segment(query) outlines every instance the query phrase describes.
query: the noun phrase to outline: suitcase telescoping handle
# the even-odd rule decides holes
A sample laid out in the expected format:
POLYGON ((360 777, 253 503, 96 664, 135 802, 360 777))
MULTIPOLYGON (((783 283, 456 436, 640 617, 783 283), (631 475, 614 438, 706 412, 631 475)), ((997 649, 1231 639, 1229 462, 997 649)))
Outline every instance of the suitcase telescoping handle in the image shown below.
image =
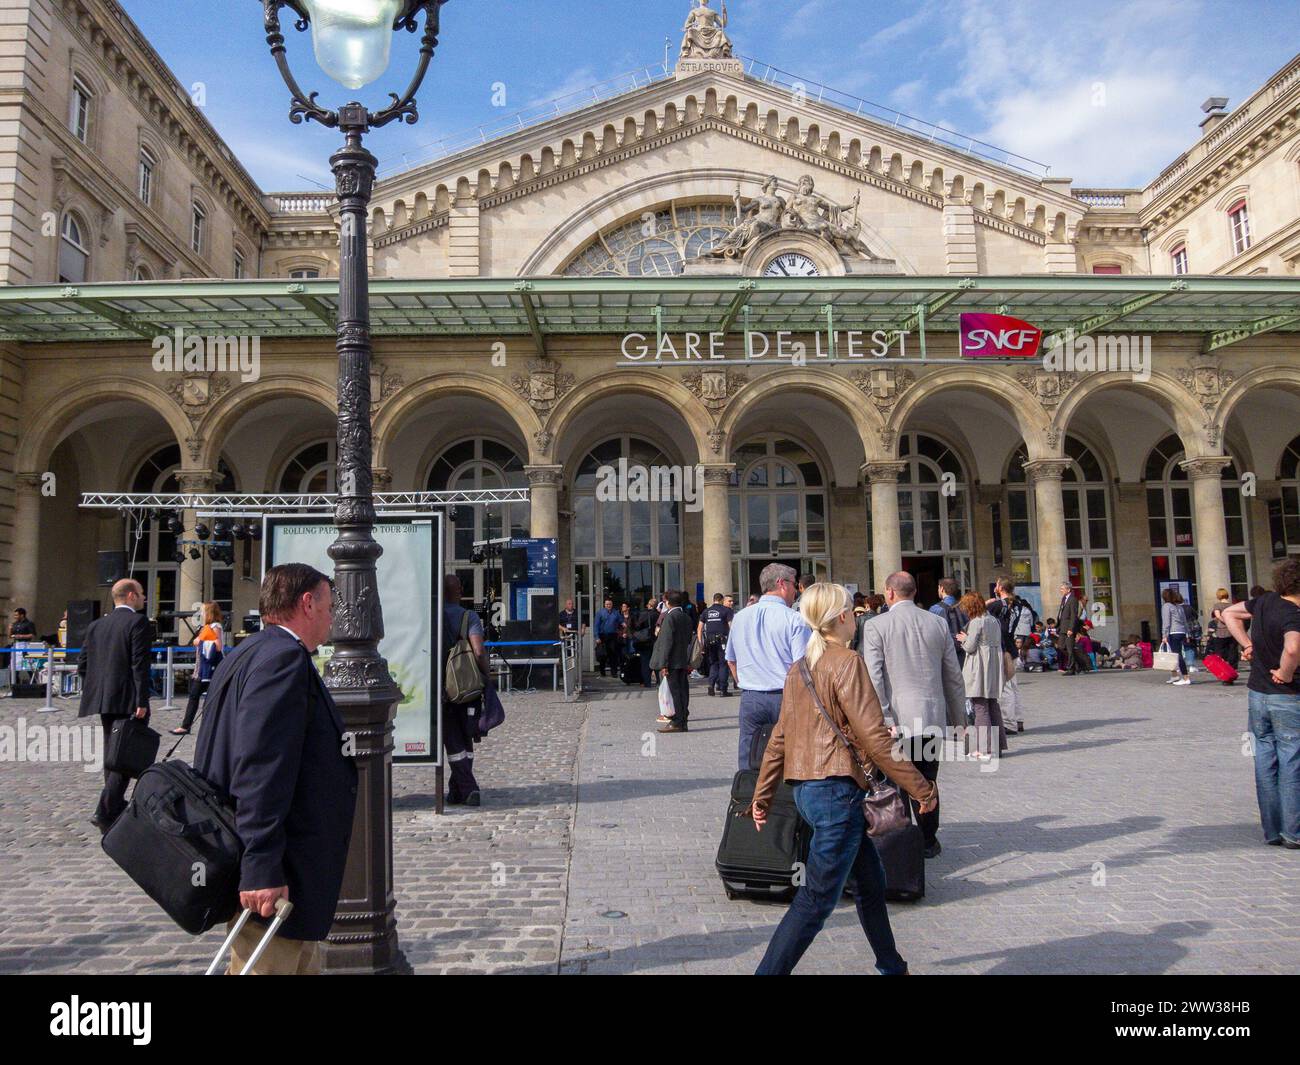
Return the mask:
MULTIPOLYGON (((275 916, 261 940, 249 958, 243 970, 235 975, 245 975, 249 973, 260 958, 280 927, 293 911, 293 905, 288 899, 282 898, 275 902, 275 916)), ((219 949, 205 975, 215 975, 222 959, 231 947, 252 914, 251 910, 245 908, 219 949)))

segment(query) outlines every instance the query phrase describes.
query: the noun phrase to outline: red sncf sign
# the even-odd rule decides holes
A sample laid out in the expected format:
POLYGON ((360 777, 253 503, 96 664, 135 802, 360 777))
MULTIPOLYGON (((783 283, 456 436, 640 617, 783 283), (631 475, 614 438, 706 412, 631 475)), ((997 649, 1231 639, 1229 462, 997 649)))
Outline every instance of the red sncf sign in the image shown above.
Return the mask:
POLYGON ((993 313, 967 312, 959 315, 960 351, 964 358, 1033 358, 1038 355, 1043 331, 1032 324, 1013 317, 993 313))

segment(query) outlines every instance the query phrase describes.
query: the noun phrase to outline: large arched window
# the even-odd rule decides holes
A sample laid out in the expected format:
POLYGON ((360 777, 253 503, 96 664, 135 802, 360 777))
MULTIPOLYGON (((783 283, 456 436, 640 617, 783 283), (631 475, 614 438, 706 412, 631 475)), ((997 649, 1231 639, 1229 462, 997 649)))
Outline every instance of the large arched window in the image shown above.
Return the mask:
MULTIPOLYGON (((1064 511, 1068 573, 1072 584, 1087 595, 1090 604, 1102 604, 1108 618, 1115 617, 1113 543, 1109 495, 1104 469, 1094 453, 1084 442, 1073 436, 1066 436, 1064 452, 1071 461, 1062 476, 1062 498, 1064 511)), ((1023 444, 1011 457, 1006 474, 1010 533, 1012 574, 1019 584, 1037 581, 1037 532, 1034 494, 1027 481, 1024 465, 1029 458, 1023 444)), ((1049 602, 1057 589, 1046 590, 1044 601, 1049 602)))
MULTIPOLYGON (((455 506, 447 542, 447 563, 460 577, 466 598, 476 603, 481 602, 487 590, 487 566, 474 562, 476 543, 507 537, 526 538, 529 534, 530 508, 527 502, 505 504, 455 506)), ((433 463, 426 481, 428 491, 464 491, 528 487, 523 461, 510 447, 491 439, 475 438, 459 442, 443 451, 433 463)), ((491 587, 493 595, 500 595, 500 546, 494 548, 491 587)))
MULTIPOLYGON (((131 522, 127 547, 130 575, 141 583, 146 592, 148 613, 155 617, 157 613, 190 608, 190 603, 178 604, 180 563, 177 557, 198 550, 203 567, 202 599, 216 601, 227 616, 233 605, 233 566, 212 560, 207 551, 197 546, 195 528, 180 526, 179 532, 174 531, 184 516, 176 512, 150 511, 143 522, 131 522), (192 541, 183 546, 179 541, 192 541)), ((181 462, 179 445, 169 445, 154 452, 141 463, 132 480, 132 492, 140 494, 174 494, 180 491, 177 475, 181 462)), ((235 491, 235 479, 228 465, 220 460, 214 492, 235 491)), ((158 635, 177 635, 176 619, 163 618, 158 621, 158 635)))
POLYGON ((77 284, 85 282, 89 274, 89 242, 84 222, 71 210, 64 214, 61 229, 58 258, 58 273, 60 283, 77 284))
POLYGON ((567 276, 610 277, 663 277, 681 274, 686 261, 704 254, 734 226, 735 210, 730 203, 687 205, 669 204, 599 234, 571 260, 561 273, 567 276))
POLYGON ((767 435, 750 440, 732 454, 735 465, 729 496, 731 539, 733 558, 733 589, 708 589, 708 593, 733 590, 742 597, 759 590, 758 575, 762 568, 773 561, 782 561, 799 571, 824 580, 828 573, 827 514, 825 481, 818 461, 805 445, 778 435, 767 435))
MULTIPOLYGON (((1192 602, 1203 608, 1212 600, 1215 589, 1208 589, 1205 597, 1198 596, 1195 552, 1194 505, 1190 480, 1180 465, 1184 458, 1183 446, 1176 434, 1169 434, 1150 451, 1145 466, 1146 491, 1155 601, 1158 605, 1161 581, 1185 581, 1190 586, 1192 602)), ((1234 598, 1245 598, 1251 583, 1246 521, 1239 477, 1235 463, 1230 463, 1222 470, 1224 515, 1229 553, 1230 591, 1234 598)))
MULTIPOLYGON (((963 589, 973 586, 970 483, 961 459, 953 449, 937 438, 920 432, 905 432, 899 438, 899 457, 905 463, 898 482, 899 527, 903 568, 914 575, 918 583, 918 601, 924 604, 935 601, 934 587, 943 576, 953 577, 963 589)), ((867 492, 868 544, 871 551, 871 499, 867 492)), ((886 574, 873 574, 874 585, 880 587, 886 574)))
POLYGON ((287 463, 278 481, 278 491, 282 493, 301 494, 334 493, 335 489, 337 460, 336 441, 325 440, 304 447, 287 463))
POLYGON ((606 440, 592 449, 579 463, 572 484, 572 551, 577 573, 576 590, 583 602, 584 618, 593 596, 614 598, 616 602, 642 602, 651 594, 682 587, 681 501, 643 496, 671 494, 650 489, 660 483, 655 471, 676 470, 680 475, 681 467, 646 439, 626 434, 606 440), (626 460, 628 491, 616 491, 620 459, 626 460), (644 491, 632 489, 637 467, 645 469, 644 491))
POLYGON ((1270 506, 1270 510, 1277 510, 1276 516, 1271 514, 1271 536, 1274 557, 1280 558, 1290 554, 1300 554, 1300 435, 1292 440, 1283 453, 1278 472, 1281 491, 1278 507, 1270 506))

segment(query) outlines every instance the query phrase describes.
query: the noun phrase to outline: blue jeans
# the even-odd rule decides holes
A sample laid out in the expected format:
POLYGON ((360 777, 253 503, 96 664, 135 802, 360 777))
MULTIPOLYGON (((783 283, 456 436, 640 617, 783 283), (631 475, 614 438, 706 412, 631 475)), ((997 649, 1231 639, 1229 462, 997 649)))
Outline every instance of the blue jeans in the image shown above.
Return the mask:
POLYGON ((742 770, 761 768, 758 761, 751 762, 750 754, 756 733, 765 727, 774 727, 779 717, 783 693, 779 691, 769 692, 746 690, 741 693, 739 708, 738 768, 742 770))
POLYGON ((1268 694, 1251 690, 1248 694, 1249 725, 1254 741, 1257 800, 1265 839, 1271 842, 1280 839, 1300 844, 1300 696, 1288 694, 1268 694))
POLYGON ((908 967, 896 949, 885 900, 885 872, 878 854, 865 829, 864 792, 851 777, 835 777, 796 784, 793 791, 800 815, 814 828, 804 881, 775 932, 755 975, 789 975, 839 903, 850 871, 854 874, 857 886, 856 906, 859 920, 875 955, 876 969, 883 975, 903 975, 908 967))

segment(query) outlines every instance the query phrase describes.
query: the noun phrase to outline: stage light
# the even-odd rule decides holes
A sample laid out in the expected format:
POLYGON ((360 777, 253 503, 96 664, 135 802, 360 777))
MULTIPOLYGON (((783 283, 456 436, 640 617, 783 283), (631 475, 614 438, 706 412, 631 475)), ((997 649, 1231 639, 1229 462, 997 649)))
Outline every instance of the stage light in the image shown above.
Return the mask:
POLYGON ((158 523, 160 516, 160 511, 156 508, 151 508, 148 512, 148 517, 151 522, 158 523))
POLYGON ((209 527, 201 522, 196 525, 195 532, 198 539, 205 541, 209 538, 210 532, 209 527))
POLYGON ((202 557, 202 553, 198 547, 191 547, 189 550, 189 558, 193 560, 198 560, 202 557))
POLYGON ((168 532, 174 535, 178 535, 182 533, 184 527, 180 517, 177 513, 173 512, 166 517, 166 528, 168 532))
POLYGON ((185 555, 181 550, 176 550, 174 557, 174 561, 179 565, 184 563, 185 559, 185 555))
POLYGON ((249 524, 248 529, 248 534, 251 540, 256 541, 260 541, 262 537, 262 528, 260 524, 254 522, 249 524))
POLYGON ((244 539, 246 532, 245 527, 241 521, 235 521, 231 526, 230 532, 233 539, 240 540, 244 539))
POLYGON ((228 522, 223 519, 219 519, 214 524, 213 529, 214 539, 221 541, 229 539, 230 526, 228 522))

